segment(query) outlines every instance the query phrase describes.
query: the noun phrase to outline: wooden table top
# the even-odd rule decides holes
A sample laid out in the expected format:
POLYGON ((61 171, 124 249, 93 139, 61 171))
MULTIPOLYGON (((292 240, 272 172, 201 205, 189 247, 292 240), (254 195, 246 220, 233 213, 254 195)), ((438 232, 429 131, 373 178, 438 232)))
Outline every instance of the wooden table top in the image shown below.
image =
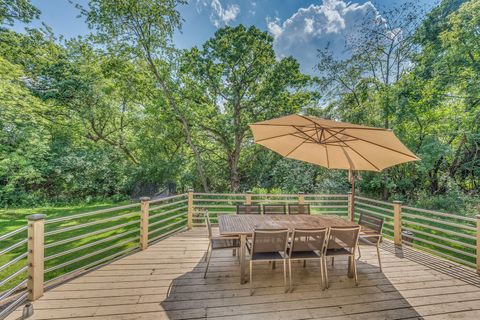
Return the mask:
POLYGON ((219 230, 221 235, 240 235, 242 234, 251 235, 256 228, 267 229, 272 229, 287 228, 291 231, 295 228, 302 228, 307 229, 327 227, 339 227, 358 226, 358 224, 338 216, 330 215, 221 215, 219 218, 219 230))

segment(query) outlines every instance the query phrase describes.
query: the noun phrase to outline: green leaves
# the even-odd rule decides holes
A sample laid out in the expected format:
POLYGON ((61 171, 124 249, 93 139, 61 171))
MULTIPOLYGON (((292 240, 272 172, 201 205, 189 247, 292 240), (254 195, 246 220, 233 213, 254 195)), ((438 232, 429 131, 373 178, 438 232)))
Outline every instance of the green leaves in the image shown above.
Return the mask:
MULTIPOLYGON (((229 178, 230 189, 237 192, 240 188, 244 167, 251 159, 251 153, 255 148, 248 139, 250 134, 248 124, 267 119, 297 112, 313 100, 314 95, 310 92, 307 86, 310 82, 310 78, 300 72, 298 62, 291 58, 277 60, 272 46, 273 40, 269 34, 254 27, 246 28, 242 25, 235 27, 226 27, 218 30, 213 38, 209 39, 201 49, 195 48, 185 51, 181 59, 182 94, 186 99, 184 103, 185 110, 188 110, 188 119, 196 127, 196 143, 202 147, 214 166, 213 172, 224 172, 229 178)), ((227 183, 222 176, 216 184, 219 188, 227 183)))
POLYGON ((12 26, 16 20, 26 23, 30 22, 35 19, 39 18, 40 12, 36 7, 31 4, 30 0, 0 0, 0 24, 6 24, 12 26))

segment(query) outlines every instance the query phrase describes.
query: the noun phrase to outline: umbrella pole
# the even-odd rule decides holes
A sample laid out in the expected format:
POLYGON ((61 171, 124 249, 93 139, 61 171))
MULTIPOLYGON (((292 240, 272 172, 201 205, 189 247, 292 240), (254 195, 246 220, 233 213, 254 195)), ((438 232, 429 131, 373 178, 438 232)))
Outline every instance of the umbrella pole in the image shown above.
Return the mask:
POLYGON ((352 209, 352 214, 351 218, 353 222, 354 221, 355 211, 355 179, 354 172, 353 170, 349 170, 349 175, 351 179, 352 191, 351 189, 352 198, 351 202, 352 201, 351 205, 352 209))

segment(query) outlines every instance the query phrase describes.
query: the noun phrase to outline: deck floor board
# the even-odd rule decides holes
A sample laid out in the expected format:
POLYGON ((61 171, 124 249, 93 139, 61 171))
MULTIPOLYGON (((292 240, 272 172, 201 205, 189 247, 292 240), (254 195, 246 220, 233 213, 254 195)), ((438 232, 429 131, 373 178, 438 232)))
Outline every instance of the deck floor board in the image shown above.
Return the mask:
MULTIPOLYGON (((410 249, 405 249, 400 252, 389 241, 384 241, 382 248, 383 273, 379 272, 375 249, 362 246, 362 256, 358 264, 359 286, 355 287, 352 279, 347 277, 347 261, 338 259, 333 267, 329 264, 330 289, 321 291, 318 263, 309 262, 306 269, 299 263, 293 263, 294 288, 292 293, 284 293, 282 268, 281 264, 273 271, 268 263, 257 265, 254 270, 255 293, 250 297, 248 284, 240 285, 239 280, 239 263, 230 250, 214 252, 207 279, 202 278, 205 266, 204 258, 208 241, 202 228, 177 234, 151 245, 147 250, 130 255, 67 282, 45 293, 44 297, 34 302, 34 316, 28 319, 93 319, 97 320, 202 319, 363 319, 480 319, 480 277, 473 271, 450 262, 410 249)), ((18 319, 21 315, 20 307, 6 319, 18 319)))

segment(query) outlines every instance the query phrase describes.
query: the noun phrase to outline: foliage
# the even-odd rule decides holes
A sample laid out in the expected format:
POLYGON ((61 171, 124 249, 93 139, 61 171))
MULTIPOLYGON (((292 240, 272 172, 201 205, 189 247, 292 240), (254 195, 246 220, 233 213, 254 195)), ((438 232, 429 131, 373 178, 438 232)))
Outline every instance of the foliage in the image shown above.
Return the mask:
POLYGON ((253 146, 248 124, 280 116, 298 112, 306 105, 312 101, 314 95, 306 89, 310 81, 308 76, 301 74, 298 63, 292 57, 276 60, 271 36, 254 27, 246 28, 241 25, 235 28, 226 27, 217 31, 214 37, 206 42, 201 50, 194 48, 186 52, 182 61, 182 94, 187 102, 191 115, 188 120, 195 124, 200 148, 210 152, 209 159, 214 165, 211 169, 222 172, 229 176, 229 183, 221 182, 216 187, 228 187, 233 191, 239 191, 244 166, 252 160, 253 146))
POLYGON ((30 2, 30 0, 0 0, 0 24, 13 25, 15 20, 18 20, 24 22, 29 22, 39 17, 40 11, 34 6, 30 2))
MULTIPOLYGON (((179 9, 186 1, 141 0, 135 1, 91 0, 86 7, 77 6, 91 28, 90 37, 67 40, 58 39, 48 28, 30 29, 20 34, 6 28, 0 29, 0 203, 4 206, 81 201, 91 199, 134 197, 165 192, 181 192, 190 187, 218 192, 256 190, 272 192, 346 192, 349 188, 346 172, 328 170, 283 158, 253 143, 248 124, 282 115, 301 112, 307 114, 393 129, 402 141, 422 158, 421 162, 394 167, 380 174, 364 172, 358 174, 358 191, 375 197, 392 198, 450 211, 472 210, 478 198, 480 171, 480 90, 479 37, 480 1, 445 0, 424 17, 419 6, 411 2, 383 13, 385 20, 359 22, 362 39, 351 39, 348 44, 351 57, 339 61, 329 50, 319 52, 319 79, 301 73, 298 62, 293 57, 277 58, 273 48, 272 36, 254 27, 223 27, 201 46, 185 50, 177 50, 172 43, 173 33, 180 30, 182 21, 179 9)), ((26 0, 0 1, 0 17, 4 26, 39 18, 39 11, 26 0)))

